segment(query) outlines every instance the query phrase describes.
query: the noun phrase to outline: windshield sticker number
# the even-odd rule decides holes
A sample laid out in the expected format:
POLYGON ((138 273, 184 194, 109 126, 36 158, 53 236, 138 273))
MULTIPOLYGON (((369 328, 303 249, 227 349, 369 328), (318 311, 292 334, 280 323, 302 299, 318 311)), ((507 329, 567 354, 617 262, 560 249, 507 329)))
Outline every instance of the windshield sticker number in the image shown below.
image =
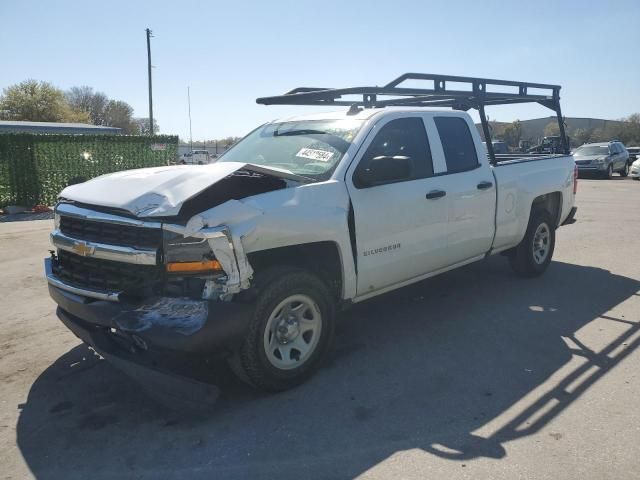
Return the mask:
POLYGON ((313 160, 324 162, 328 162, 333 156, 333 152, 328 152, 326 151, 307 148, 303 148, 295 155, 298 157, 307 158, 313 160))

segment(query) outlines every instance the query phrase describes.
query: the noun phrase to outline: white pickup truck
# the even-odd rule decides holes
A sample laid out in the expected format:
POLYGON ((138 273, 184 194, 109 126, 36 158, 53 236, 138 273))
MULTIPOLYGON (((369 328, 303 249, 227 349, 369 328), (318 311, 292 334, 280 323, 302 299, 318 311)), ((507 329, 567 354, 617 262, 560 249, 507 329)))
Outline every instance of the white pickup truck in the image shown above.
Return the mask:
MULTIPOLYGON (((574 220, 577 179, 575 163, 567 151, 558 154, 497 158, 486 148, 468 113, 424 108, 443 105, 444 77, 436 76, 431 89, 403 89, 394 85, 348 89, 298 89, 282 96, 258 100, 262 103, 337 104, 343 95, 363 94, 363 99, 346 111, 298 116, 261 125, 211 165, 164 167, 118 172, 65 188, 59 197, 51 239, 56 251, 45 261, 50 292, 58 307, 58 316, 77 336, 105 356, 170 369, 170 359, 182 355, 226 358, 237 373, 256 387, 277 392, 302 382, 318 367, 331 342, 338 309, 501 252, 520 276, 537 276, 545 271, 553 256, 556 228, 574 220), (382 104, 382 95, 394 96, 394 100, 382 104), (410 105, 396 108, 399 99, 410 105)), ((483 106, 532 100, 560 111, 556 85, 551 96, 528 95, 526 83, 514 82, 519 93, 483 94, 492 80, 469 79, 473 93, 445 91, 451 107, 478 107, 488 135, 483 106)))

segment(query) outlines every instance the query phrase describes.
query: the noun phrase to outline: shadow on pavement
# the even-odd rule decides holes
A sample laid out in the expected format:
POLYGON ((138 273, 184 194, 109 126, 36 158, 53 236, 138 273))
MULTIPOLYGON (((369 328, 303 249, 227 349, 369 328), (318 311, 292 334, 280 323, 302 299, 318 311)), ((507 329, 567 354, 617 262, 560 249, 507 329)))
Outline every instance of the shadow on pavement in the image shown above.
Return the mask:
POLYGON ((492 258, 357 306, 345 313, 337 334, 336 347, 326 366, 310 382, 292 391, 274 395, 258 394, 229 377, 222 380, 222 394, 212 414, 199 419, 158 408, 132 381, 80 345, 63 356, 37 378, 22 409, 17 428, 17 444, 34 475, 39 478, 167 478, 353 478, 398 452, 414 448, 453 461, 480 457, 505 458, 507 442, 537 432, 638 346, 639 323, 603 315, 640 290, 640 282, 597 268, 553 262, 544 277, 524 281, 511 275, 503 258, 492 258), (596 353, 581 343, 575 332, 593 322, 616 322, 619 335, 596 353), (528 402, 522 399, 561 370, 560 380, 528 402), (475 432, 509 410, 508 419, 484 436, 475 432), (584 360, 567 365, 574 355, 584 360))

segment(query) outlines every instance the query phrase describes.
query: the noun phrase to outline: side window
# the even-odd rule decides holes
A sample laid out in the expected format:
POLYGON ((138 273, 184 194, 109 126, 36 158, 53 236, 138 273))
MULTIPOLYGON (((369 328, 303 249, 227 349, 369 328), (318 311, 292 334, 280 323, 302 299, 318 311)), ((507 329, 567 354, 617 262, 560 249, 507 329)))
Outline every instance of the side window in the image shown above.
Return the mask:
POLYGON ((423 120, 418 117, 409 117, 390 121, 380 129, 364 154, 354 176, 354 183, 358 187, 364 186, 361 181, 359 185, 356 177, 375 176, 374 182, 365 186, 370 186, 411 180, 433 176, 433 167, 431 153, 423 120))
POLYGON ((458 117, 435 117, 434 119, 441 141, 447 166, 448 173, 462 172, 474 169, 479 165, 475 145, 466 121, 458 117))
POLYGON ((621 152, 621 150, 618 144, 617 143, 613 143, 611 146, 612 150, 612 153, 617 154, 621 152))

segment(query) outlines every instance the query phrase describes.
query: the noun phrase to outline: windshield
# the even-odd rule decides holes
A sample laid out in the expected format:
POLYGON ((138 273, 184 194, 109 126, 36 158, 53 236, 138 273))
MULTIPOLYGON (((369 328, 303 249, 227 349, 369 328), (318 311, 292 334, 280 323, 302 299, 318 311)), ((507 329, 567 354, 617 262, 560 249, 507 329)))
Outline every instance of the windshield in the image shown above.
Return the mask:
POLYGON ((577 149, 574 154, 577 155, 585 156, 608 155, 609 151, 607 146, 584 146, 577 149))
POLYGON ((253 131, 219 158, 218 162, 241 162, 279 169, 320 180, 328 179, 349 147, 362 124, 363 120, 346 119, 342 120, 316 120, 274 123, 265 125, 253 131))

